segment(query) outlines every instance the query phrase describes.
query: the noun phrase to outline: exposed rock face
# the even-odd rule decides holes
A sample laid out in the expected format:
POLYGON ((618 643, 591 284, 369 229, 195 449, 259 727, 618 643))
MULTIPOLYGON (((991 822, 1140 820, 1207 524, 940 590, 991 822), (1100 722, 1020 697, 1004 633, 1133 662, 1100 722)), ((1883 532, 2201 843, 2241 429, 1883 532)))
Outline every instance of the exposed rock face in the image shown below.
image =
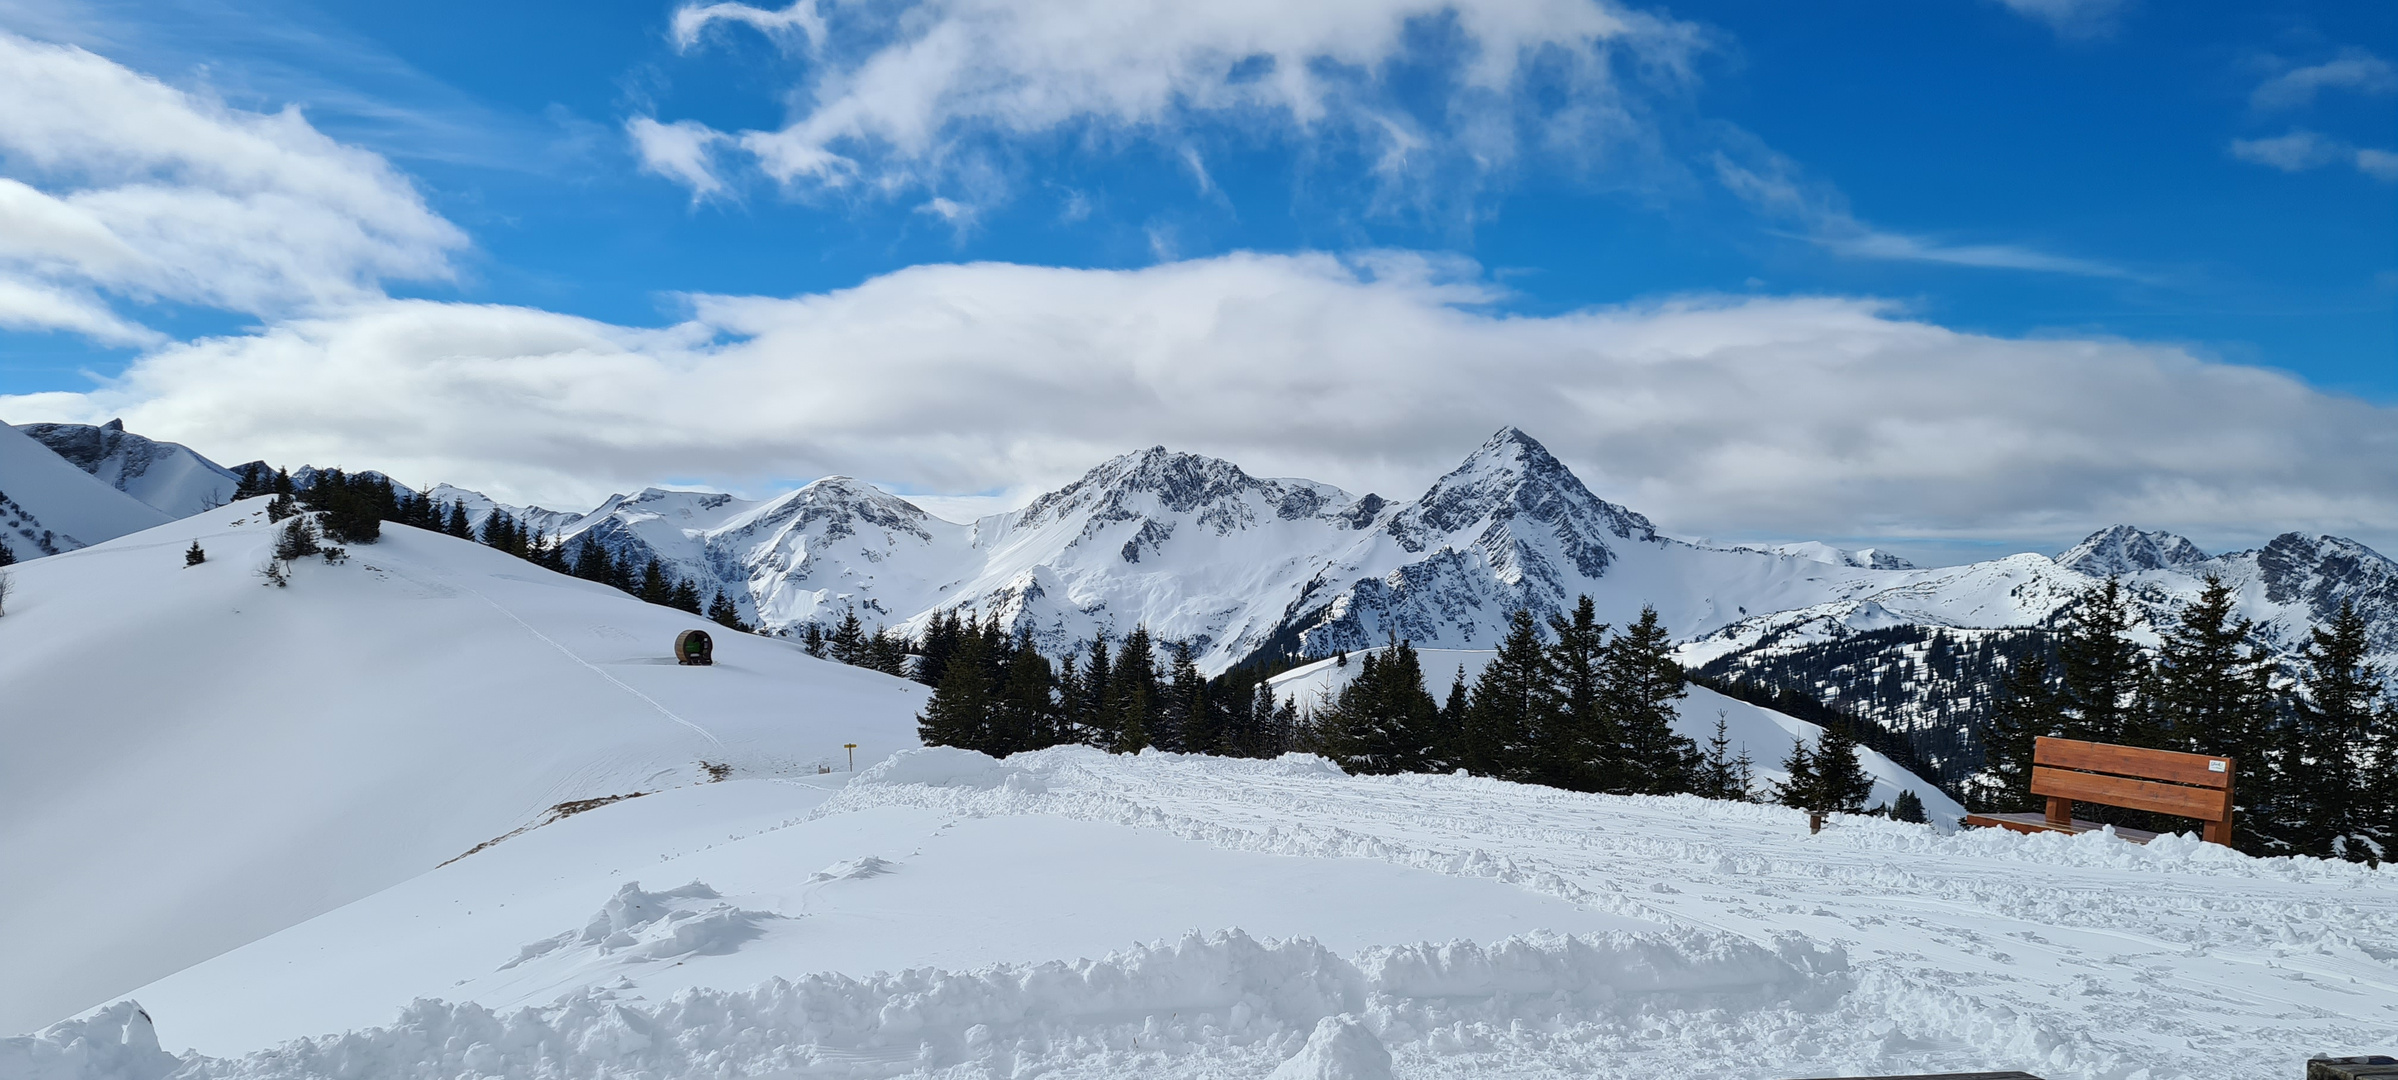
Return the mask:
POLYGON ((173 517, 187 516, 229 502, 238 482, 233 473, 180 444, 153 440, 125 430, 121 419, 99 425, 43 423, 20 425, 17 429, 96 478, 173 517))

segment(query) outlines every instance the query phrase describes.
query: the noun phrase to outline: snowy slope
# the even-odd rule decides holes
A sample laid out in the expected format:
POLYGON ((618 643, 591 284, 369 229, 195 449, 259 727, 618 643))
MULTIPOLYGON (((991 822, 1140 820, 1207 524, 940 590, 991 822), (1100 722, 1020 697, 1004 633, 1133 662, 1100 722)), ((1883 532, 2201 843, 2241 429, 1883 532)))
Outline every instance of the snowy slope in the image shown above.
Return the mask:
MULTIPOLYGON (((734 776, 806 772, 845 760, 841 744, 856 741, 866 762, 913 743, 919 685, 806 657, 788 643, 718 631, 716 667, 680 668, 667 659, 674 634, 701 621, 462 541, 394 525, 340 566, 303 562, 290 589, 269 588, 257 573, 272 545, 260 500, 250 500, 96 546, 14 567, 18 587, 0 627, 0 864, 13 868, 0 899, 0 925, 14 928, 0 990, 0 1029, 38 1024, 419 874, 483 842, 544 819, 555 804, 699 783, 702 761, 733 766, 734 776), (204 564, 185 569, 182 552, 196 538, 210 555, 204 564)), ((88 486, 124 498, 59 462, 88 486)))
POLYGON ((121 419, 100 426, 50 423, 19 425, 18 429, 103 482, 172 517, 183 517, 230 503, 240 481, 232 472, 179 444, 154 440, 125 431, 121 419))
MULTIPOLYGON (((1716 721, 1723 720, 1731 756, 1748 755, 1752 762, 1756 796, 1765 797, 1775 783, 1787 782, 1788 774, 1779 767, 1794 743, 1803 742, 1812 749, 1822 738, 1821 727, 1693 685, 1678 704, 1673 730, 1703 746, 1713 737, 1716 721)), ((1858 747, 1860 763, 1875 783, 1866 803, 1870 807, 1889 805, 1901 791, 1912 791, 1923 801, 1930 819, 1943 828, 1953 828, 1966 811, 1938 787, 1871 749, 1858 747)), ((1327 705, 1362 668, 1363 653, 1351 654, 1344 665, 1333 657, 1292 669, 1268 680, 1279 697, 1296 703, 1302 711, 1327 705)), ((1489 650, 1417 650, 1430 694, 1443 701, 1461 674, 1469 686, 1496 653, 1489 650)))
POLYGON ((911 751, 839 788, 752 781, 689 789, 608 807, 497 847, 142 989, 137 1000, 33 1039, 0 1040, 0 1073, 43 1061, 80 1080, 73 1054, 127 1076, 242 1077, 666 1076, 1425 1077, 1773 1078, 2022 1069, 2056 1080, 2291 1076, 2311 1051, 2386 1049, 2398 1033, 2398 871, 2304 860, 2258 860, 2176 837, 2138 848, 2110 837, 1957 832, 1842 816, 1814 837, 1796 810, 1691 799, 1593 796, 1457 776, 1345 777, 1304 756, 1265 762, 1057 748, 998 761, 954 750, 911 751), (142 1040, 218 1054, 173 1059, 142 1040))
POLYGON ((169 516, 98 480, 16 428, 0 423, 0 541, 21 561, 79 548, 159 525, 169 516))

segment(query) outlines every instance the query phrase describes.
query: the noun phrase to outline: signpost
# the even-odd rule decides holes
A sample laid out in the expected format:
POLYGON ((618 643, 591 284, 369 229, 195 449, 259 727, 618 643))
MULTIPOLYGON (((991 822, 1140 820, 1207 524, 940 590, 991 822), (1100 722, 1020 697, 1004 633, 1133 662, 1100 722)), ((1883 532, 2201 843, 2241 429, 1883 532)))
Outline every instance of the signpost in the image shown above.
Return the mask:
POLYGON ((858 745, 855 743, 845 743, 844 746, 849 753, 849 771, 854 772, 854 752, 858 745))

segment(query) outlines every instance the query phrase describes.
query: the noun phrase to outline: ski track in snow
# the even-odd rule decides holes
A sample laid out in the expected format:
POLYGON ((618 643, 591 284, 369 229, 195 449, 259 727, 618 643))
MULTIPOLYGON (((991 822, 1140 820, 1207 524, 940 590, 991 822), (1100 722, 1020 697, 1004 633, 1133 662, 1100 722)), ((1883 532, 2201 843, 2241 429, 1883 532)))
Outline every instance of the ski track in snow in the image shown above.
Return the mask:
POLYGON ((626 693, 644 702, 664 717, 695 732, 711 744, 720 748, 724 745, 717 736, 704 727, 681 716, 646 694, 623 682, 536 628, 512 611, 478 590, 460 583, 455 587, 476 597, 507 617, 534 637, 549 645, 579 665, 626 693))
MULTIPOLYGON (((1592 796, 1459 776, 1351 777, 1304 755, 1266 762, 1057 748, 1003 761, 945 748, 903 753, 871 769, 792 827, 871 808, 910 807, 968 820, 1047 815, 1169 833, 1225 849, 1305 858, 1370 859, 1499 882, 1671 926, 1665 933, 1531 934, 1496 942, 1375 946, 1344 957, 1310 941, 1258 941, 1236 930, 1194 934, 1091 960, 857 976, 799 974, 745 990, 691 990, 657 1003, 594 984, 536 1010, 418 1001, 396 1023, 229 1058, 165 1055, 128 1003, 27 1039, 0 1040, 0 1074, 37 1080, 497 1076, 1388 1077, 1549 1076, 1777 1078, 2021 1068, 2055 1080, 2195 1080, 2293 1075, 2310 1052, 2385 1050, 2398 1041, 2398 871, 2303 859, 2254 859, 2179 836, 2138 847, 2110 837, 1953 832, 1842 815, 1815 837, 1795 810, 1685 798, 1592 796)), ((643 894, 628 927, 671 926, 643 894)))

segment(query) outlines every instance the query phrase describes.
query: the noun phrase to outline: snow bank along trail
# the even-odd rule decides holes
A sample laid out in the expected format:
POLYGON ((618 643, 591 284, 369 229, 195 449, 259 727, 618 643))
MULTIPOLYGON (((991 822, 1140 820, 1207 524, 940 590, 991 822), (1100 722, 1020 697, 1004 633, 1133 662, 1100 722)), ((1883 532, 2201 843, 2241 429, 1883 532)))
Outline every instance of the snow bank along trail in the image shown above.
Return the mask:
MULTIPOLYGON (((822 973, 786 934, 803 932, 816 912, 770 918, 735 888, 616 890, 588 925, 522 952, 521 972, 627 932, 617 947, 655 966, 667 908, 747 919, 784 977, 737 987, 690 985, 661 997, 646 968, 599 968, 538 1006, 418 1001, 391 1023, 221 1058, 157 1053, 148 1021, 120 1005, 31 1038, 0 1042, 0 1072, 59 1078, 103 1075, 78 1062, 132 1062, 106 1074, 204 1077, 453 1076, 1394 1076, 1784 1077, 2021 1068, 2049 1077, 2136 1080, 2289 1076, 2309 1052, 2398 1044, 2398 873, 2308 860, 2259 860, 2178 837, 2137 848, 2106 835, 2024 836, 1838 817, 1817 837, 1792 810, 1694 799, 1590 796, 1457 776, 1350 777, 1303 755, 1265 762, 1055 749, 999 761, 947 748, 904 752, 742 846, 829 829, 949 827, 995 858, 1044 850, 1032 840, 1068 822, 1311 867, 1397 866, 1557 900, 1654 928, 1339 947, 1221 927, 1085 959, 822 973)), ((817 886, 867 891, 923 871, 895 848, 896 860, 828 865, 817 886)), ((1104 863, 1061 866, 1057 891, 1111 887, 1104 863)), ((958 889, 951 910, 1006 903, 1015 881, 986 895, 958 889)), ((1301 913, 1333 926, 1351 913, 1335 907, 1301 913)))
POLYGON ((1460 776, 1347 777, 1297 756, 1276 762, 1115 757, 1073 750, 1021 755, 1000 763, 943 750, 901 755, 867 778, 936 782, 852 784, 818 813, 899 802, 962 814, 1057 814, 1163 830, 1223 847, 1318 857, 1370 857, 1448 873, 1490 877, 1616 912, 1773 943, 1794 934, 1844 951, 1855 983, 1831 1012, 1790 1018, 1786 1075, 2020 1067, 2054 1077, 2282 1076, 2319 1048, 2398 1046, 2398 870, 2297 859, 2258 860, 2181 836, 2138 847, 2102 834, 2024 836, 1986 829, 1958 833, 1845 816, 1814 837, 1796 810, 1673 797, 1591 796, 1460 776))

